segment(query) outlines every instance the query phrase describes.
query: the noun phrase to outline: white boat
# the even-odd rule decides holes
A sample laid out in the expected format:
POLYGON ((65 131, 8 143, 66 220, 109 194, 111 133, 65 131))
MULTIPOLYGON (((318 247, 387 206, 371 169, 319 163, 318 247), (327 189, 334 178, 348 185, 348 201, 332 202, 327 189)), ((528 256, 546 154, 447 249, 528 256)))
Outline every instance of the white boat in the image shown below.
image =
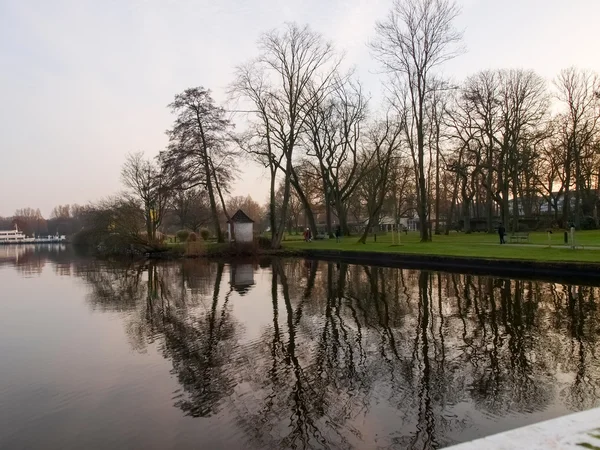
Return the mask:
POLYGON ((6 231, 0 231, 0 243, 4 244, 8 244, 23 243, 27 237, 21 232, 15 224, 15 229, 6 231))
POLYGON ((4 231, 0 230, 0 244, 18 244, 45 243, 61 243, 66 241, 66 235, 49 235, 45 237, 27 237, 23 232, 19 231, 18 227, 19 226, 15 225, 15 230, 10 230, 4 231))

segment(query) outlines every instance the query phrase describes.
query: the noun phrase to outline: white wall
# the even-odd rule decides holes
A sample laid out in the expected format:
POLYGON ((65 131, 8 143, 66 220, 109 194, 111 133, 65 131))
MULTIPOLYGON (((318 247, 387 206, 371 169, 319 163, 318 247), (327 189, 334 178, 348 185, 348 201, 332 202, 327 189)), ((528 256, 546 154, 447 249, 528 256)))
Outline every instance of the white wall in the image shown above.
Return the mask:
POLYGON ((235 223, 235 238, 236 242, 241 243, 253 243, 253 223, 235 223))
POLYGON ((237 265, 231 267, 230 279, 230 283, 235 286, 245 286, 254 284, 254 270, 252 264, 243 264, 237 265))

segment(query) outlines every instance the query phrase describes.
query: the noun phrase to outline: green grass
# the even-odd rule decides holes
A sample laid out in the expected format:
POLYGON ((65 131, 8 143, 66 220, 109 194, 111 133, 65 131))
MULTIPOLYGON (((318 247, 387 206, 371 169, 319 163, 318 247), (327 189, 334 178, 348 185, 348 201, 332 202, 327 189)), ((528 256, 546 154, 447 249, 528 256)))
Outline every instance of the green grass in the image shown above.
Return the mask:
POLYGON ((600 231, 581 231, 576 233, 576 243, 584 247, 573 250, 564 246, 562 232, 556 232, 552 234, 550 243, 545 232, 530 233, 530 244, 499 246, 497 235, 478 233, 467 234, 461 233, 452 233, 448 235, 433 236, 433 242, 427 243, 420 243, 418 233, 414 232, 400 235, 401 243, 394 246, 391 233, 377 235, 377 243, 374 236, 370 235, 366 244, 357 244, 358 236, 346 237, 339 243, 332 239, 307 243, 303 241, 301 236, 287 236, 283 244, 286 249, 311 249, 353 251, 365 251, 412 254, 449 256, 472 257, 492 259, 512 259, 545 261, 600 262, 600 250, 586 249, 585 246, 595 246, 600 247, 600 231))

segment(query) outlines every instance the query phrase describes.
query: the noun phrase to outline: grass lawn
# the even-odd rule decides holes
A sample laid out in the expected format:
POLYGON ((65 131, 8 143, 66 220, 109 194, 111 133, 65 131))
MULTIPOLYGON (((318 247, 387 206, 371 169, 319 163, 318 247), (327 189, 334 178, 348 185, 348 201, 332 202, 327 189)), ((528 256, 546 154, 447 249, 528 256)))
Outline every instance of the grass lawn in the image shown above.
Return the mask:
POLYGON ((358 236, 346 237, 339 243, 332 239, 307 243, 303 241, 301 236, 288 235, 283 243, 284 248, 295 249, 309 249, 386 252, 431 255, 473 257, 492 259, 512 259, 550 261, 559 261, 600 262, 600 249, 586 249, 585 246, 596 246, 600 248, 600 230, 576 232, 576 243, 584 248, 572 249, 564 247, 562 232, 554 232, 551 236, 550 247, 546 232, 530 232, 530 243, 502 246, 498 245, 498 236, 494 234, 476 233, 469 234, 459 233, 452 233, 447 236, 442 235, 433 237, 433 243, 420 243, 418 232, 410 232, 406 235, 402 233, 400 244, 393 244, 391 233, 377 235, 377 243, 374 236, 370 235, 366 244, 357 244, 358 236))

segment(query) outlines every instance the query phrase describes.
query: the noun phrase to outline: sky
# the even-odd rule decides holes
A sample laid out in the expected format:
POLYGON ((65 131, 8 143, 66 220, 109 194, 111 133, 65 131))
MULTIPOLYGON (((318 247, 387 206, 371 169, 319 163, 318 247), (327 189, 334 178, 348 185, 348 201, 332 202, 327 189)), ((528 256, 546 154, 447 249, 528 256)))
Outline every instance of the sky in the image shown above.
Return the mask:
MULTIPOLYGON (((128 153, 141 151, 152 157, 167 145, 166 131, 174 119, 167 107, 175 94, 195 85, 211 89, 217 102, 226 103, 226 91, 236 66, 256 56, 260 34, 292 21, 309 25, 346 54, 346 66, 355 66, 357 74, 374 99, 380 98, 385 80, 366 45, 374 36, 375 21, 385 18, 393 0, 145 0, 0 0, 0 216, 11 216, 17 208, 34 207, 47 217, 55 205, 69 203, 85 204, 120 191, 120 167, 128 153)), ((576 66, 600 72, 600 40, 597 34, 600 0, 457 0, 463 10, 455 25, 464 32, 465 54, 443 66, 444 75, 458 81, 482 69, 509 68, 532 69, 551 81, 563 67, 576 66)), ((250 195, 262 203, 267 197, 268 177, 262 168, 240 159, 241 172, 231 194, 250 195)))

